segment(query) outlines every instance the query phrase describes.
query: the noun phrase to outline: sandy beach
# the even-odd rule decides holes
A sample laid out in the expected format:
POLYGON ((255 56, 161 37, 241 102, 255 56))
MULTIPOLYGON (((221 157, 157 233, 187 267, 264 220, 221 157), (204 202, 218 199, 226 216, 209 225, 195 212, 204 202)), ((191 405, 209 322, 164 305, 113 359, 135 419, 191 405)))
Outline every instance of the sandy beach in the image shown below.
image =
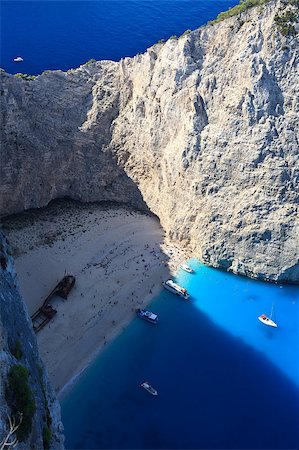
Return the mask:
POLYGON ((20 290, 27 304, 30 316, 36 311, 50 292, 66 273, 76 276, 76 282, 66 301, 55 296, 50 304, 58 311, 56 315, 37 335, 38 345, 52 384, 57 392, 62 395, 74 380, 104 347, 116 337, 135 316, 135 309, 146 306, 150 301, 162 288, 162 280, 167 279, 185 257, 178 247, 165 243, 163 230, 155 217, 123 207, 91 204, 83 205, 65 201, 56 203, 42 210, 22 214, 4 221, 4 230, 12 246, 20 285, 20 290))

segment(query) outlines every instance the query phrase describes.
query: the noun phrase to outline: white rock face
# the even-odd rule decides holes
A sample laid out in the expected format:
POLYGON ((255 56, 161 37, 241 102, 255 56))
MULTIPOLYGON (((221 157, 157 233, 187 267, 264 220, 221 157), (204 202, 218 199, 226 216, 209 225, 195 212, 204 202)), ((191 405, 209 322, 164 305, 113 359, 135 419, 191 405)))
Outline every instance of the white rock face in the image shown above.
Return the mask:
POLYGON ((1 104, 3 119, 1 157, 1 213, 5 215, 33 207, 43 206, 54 198, 67 196, 84 201, 111 200, 131 203, 141 208, 147 207, 159 217, 162 225, 171 238, 189 246, 199 258, 208 264, 252 277, 274 281, 299 282, 299 227, 298 223, 299 181, 298 145, 299 128, 298 119, 299 102, 298 38, 281 36, 273 18, 282 5, 277 1, 214 25, 203 27, 182 38, 153 46, 145 54, 115 62, 104 61, 82 66, 67 73, 57 71, 39 76, 31 83, 3 73, 1 104))

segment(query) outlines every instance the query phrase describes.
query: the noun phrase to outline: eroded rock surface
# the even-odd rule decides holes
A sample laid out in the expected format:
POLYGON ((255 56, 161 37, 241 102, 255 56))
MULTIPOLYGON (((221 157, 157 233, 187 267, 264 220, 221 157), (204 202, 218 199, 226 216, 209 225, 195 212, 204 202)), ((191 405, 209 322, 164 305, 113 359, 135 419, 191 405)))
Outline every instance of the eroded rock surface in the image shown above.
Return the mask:
POLYGON ((151 47, 145 54, 115 62, 103 61, 85 65, 65 73, 57 71, 39 76, 31 83, 3 73, 1 107, 3 118, 1 160, 1 213, 5 215, 33 207, 43 206, 54 198, 67 196, 84 201, 109 200, 130 203, 141 208, 147 207, 159 217, 162 225, 171 238, 189 246, 199 258, 208 264, 253 277, 275 281, 299 282, 298 183, 299 179, 298 146, 299 127, 298 118, 299 101, 298 38, 294 36, 286 37, 279 32, 273 19, 282 7, 282 2, 275 1, 214 25, 205 26, 184 37, 151 47))
MULTIPOLYGON (((15 450, 26 450, 31 449, 44 450, 43 434, 47 428, 49 436, 49 450, 60 450, 64 448, 63 426, 61 422, 60 411, 60 406, 53 389, 50 384, 43 364, 39 356, 36 339, 26 307, 19 293, 17 280, 10 248, 6 239, 0 231, 0 444, 7 437, 9 429, 8 417, 13 417, 10 407, 7 402, 8 376, 10 369, 14 366, 21 366, 29 371, 29 384, 32 392, 35 409, 29 434, 26 439, 15 446, 15 450)), ((11 442, 16 436, 15 434, 6 442, 11 442)), ((19 418, 16 416, 16 424, 19 418)))

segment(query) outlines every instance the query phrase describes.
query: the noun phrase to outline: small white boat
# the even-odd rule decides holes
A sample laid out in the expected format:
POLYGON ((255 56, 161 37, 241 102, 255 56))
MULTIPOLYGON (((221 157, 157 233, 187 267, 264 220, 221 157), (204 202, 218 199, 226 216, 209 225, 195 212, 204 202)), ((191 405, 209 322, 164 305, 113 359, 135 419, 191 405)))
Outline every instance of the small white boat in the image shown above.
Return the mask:
POLYGON ((194 271, 191 267, 186 264, 183 264, 179 267, 181 267, 181 269, 189 273, 194 273, 194 271))
POLYGON ((272 320, 273 312, 273 306, 272 304, 271 315, 270 313, 270 318, 263 314, 258 317, 258 320, 265 324, 266 325, 277 328, 275 327, 279 326, 272 320))
POLYGON ((190 297, 186 289, 181 287, 172 280, 168 280, 162 283, 165 288, 166 289, 173 293, 182 297, 187 300, 190 297))
POLYGON ((266 325, 273 327, 277 327, 277 325, 273 320, 269 318, 264 314, 263 314, 258 317, 258 318, 260 321, 266 325))
POLYGON ((21 57, 19 56, 15 58, 14 57, 14 62, 22 62, 25 60, 21 57))
POLYGON ((152 395, 157 396, 158 394, 157 390, 152 387, 149 383, 149 382, 146 381, 141 384, 141 388, 142 387, 146 390, 152 395))
POLYGON ((158 321, 158 315, 150 311, 141 309, 136 309, 136 312, 137 316, 144 320, 148 321, 148 322, 156 324, 158 321))

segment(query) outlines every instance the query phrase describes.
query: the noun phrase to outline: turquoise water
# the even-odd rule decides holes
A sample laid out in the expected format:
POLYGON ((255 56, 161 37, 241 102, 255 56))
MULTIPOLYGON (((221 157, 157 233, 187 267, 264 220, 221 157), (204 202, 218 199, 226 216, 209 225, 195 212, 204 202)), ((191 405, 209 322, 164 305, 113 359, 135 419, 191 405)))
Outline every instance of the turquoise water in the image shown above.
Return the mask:
POLYGON ((299 449, 298 427, 299 419, 299 369, 298 365, 299 345, 299 287, 272 285, 240 277, 203 266, 194 259, 189 262, 196 271, 194 275, 183 272, 178 273, 177 281, 191 293, 191 301, 185 301, 164 290, 151 304, 149 308, 159 314, 159 324, 155 326, 136 318, 126 329, 105 351, 85 373, 62 403, 62 413, 65 426, 67 448, 86 449, 106 448, 123 449, 137 448, 168 449, 196 448, 231 449, 299 449), (259 322, 256 317, 263 313, 270 314, 272 303, 278 328, 272 329, 259 322), (139 384, 147 379, 160 392, 157 398, 149 395, 139 384))
POLYGON ((208 316, 211 321, 233 336, 237 337, 267 358, 270 362, 274 364, 299 387, 299 291, 299 287, 270 285, 267 283, 250 280, 244 277, 239 277, 212 269, 202 265, 196 264, 197 278, 200 277, 199 283, 195 280, 190 282, 190 275, 181 272, 178 278, 181 283, 187 285, 191 294, 196 300, 194 304, 202 312, 208 316), (262 324, 256 319, 262 313, 270 316, 273 304, 273 317, 278 325, 277 330, 262 324))

